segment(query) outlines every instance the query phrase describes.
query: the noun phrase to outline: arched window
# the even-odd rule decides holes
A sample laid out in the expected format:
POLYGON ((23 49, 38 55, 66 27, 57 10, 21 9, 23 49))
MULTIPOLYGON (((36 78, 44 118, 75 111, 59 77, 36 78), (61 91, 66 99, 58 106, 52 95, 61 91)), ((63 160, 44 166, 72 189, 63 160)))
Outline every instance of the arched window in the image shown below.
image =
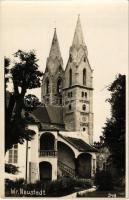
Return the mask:
POLYGON ((58 79, 57 84, 57 93, 60 94, 62 93, 62 88, 63 84, 62 83, 62 79, 58 79))
POLYGON ((84 56, 84 62, 86 62, 86 58, 84 56))
POLYGON ((70 69, 69 72, 69 86, 73 85, 72 84, 72 69, 70 69))
POLYGON ((41 153, 46 150, 54 150, 55 146, 55 136, 51 133, 47 132, 43 134, 42 134, 40 138, 40 153, 41 153))
POLYGON ((46 94, 49 94, 49 79, 47 77, 46 82, 46 94))
POLYGON ((86 106, 87 105, 83 104, 82 109, 84 112, 86 110, 86 106))
POLYGON ((83 127, 83 131, 86 131, 86 129, 87 128, 83 127))
POLYGON ((83 85, 86 85, 86 69, 84 67, 83 72, 83 85))
POLYGON ((82 97, 84 97, 84 92, 82 92, 82 97))
POLYGON ((87 92, 85 92, 85 96, 87 99, 87 92))

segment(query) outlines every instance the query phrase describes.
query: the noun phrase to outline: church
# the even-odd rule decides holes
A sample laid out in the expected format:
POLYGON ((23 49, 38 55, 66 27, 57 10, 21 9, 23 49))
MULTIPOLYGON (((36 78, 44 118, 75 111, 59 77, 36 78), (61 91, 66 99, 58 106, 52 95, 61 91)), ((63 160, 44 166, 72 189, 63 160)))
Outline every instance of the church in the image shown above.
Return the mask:
POLYGON ((23 145, 17 144, 13 146, 13 148, 8 151, 6 155, 5 162, 8 163, 13 164, 19 167, 19 172, 15 175, 6 174, 6 178, 15 179, 22 178, 26 179, 28 183, 33 183, 39 180, 49 181, 57 179, 64 176, 65 177, 90 178, 94 177, 96 170, 96 154, 97 150, 93 147, 93 77, 93 70, 90 65, 88 58, 88 51, 84 39, 81 26, 80 17, 78 17, 72 44, 69 50, 69 56, 65 71, 63 67, 63 60, 62 58, 56 29, 55 28, 50 51, 47 59, 41 87, 41 99, 42 105, 40 106, 30 114, 35 119, 33 123, 28 124, 28 127, 36 132, 33 140, 25 143, 23 145))

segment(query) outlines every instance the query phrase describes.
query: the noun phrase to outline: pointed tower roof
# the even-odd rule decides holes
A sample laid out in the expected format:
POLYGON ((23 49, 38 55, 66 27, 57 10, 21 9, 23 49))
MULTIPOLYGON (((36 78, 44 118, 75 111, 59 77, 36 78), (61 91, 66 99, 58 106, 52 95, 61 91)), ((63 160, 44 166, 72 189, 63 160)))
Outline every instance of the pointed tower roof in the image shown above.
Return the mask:
POLYGON ((54 33, 54 34, 52 42, 50 51, 49 56, 50 57, 56 58, 55 57, 61 58, 61 54, 58 40, 56 31, 56 27, 54 33))
POLYGON ((76 26, 73 40, 72 46, 79 47, 81 45, 85 46, 85 42, 84 41, 82 29, 80 19, 80 15, 78 15, 77 23, 76 26))

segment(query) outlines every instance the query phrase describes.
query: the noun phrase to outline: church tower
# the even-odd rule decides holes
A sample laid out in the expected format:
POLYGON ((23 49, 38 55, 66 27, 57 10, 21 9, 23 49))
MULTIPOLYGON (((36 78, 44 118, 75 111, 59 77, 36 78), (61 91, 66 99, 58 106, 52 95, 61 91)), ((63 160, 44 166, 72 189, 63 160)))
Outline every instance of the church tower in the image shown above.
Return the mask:
POLYGON ((46 105, 54 105, 61 106, 62 104, 62 97, 63 81, 64 77, 63 62, 61 55, 59 44, 57 36, 56 29, 55 29, 53 38, 50 51, 49 56, 47 59, 45 72, 43 78, 42 84, 41 95, 42 103, 46 105))
POLYGON ((78 15, 78 18, 75 30, 72 46, 70 47, 69 56, 65 72, 65 80, 63 92, 64 94, 64 121, 66 130, 71 131, 81 131, 85 133, 83 134, 88 134, 89 140, 89 141, 92 145, 93 141, 93 95, 92 76, 93 70, 92 70, 88 60, 88 52, 84 40, 81 25, 80 18, 78 15))

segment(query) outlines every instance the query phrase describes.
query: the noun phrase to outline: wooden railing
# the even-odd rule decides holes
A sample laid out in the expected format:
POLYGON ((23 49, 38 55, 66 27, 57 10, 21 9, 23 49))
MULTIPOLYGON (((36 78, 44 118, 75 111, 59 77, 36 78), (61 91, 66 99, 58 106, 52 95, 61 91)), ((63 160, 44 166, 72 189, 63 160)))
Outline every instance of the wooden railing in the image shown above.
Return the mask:
POLYGON ((75 177, 75 170, 74 169, 70 167, 66 164, 60 161, 58 161, 58 165, 61 170, 66 174, 64 175, 67 175, 71 177, 75 177))
POLYGON ((56 157, 57 155, 57 151, 53 150, 40 150, 39 152, 39 156, 42 157, 56 157))

